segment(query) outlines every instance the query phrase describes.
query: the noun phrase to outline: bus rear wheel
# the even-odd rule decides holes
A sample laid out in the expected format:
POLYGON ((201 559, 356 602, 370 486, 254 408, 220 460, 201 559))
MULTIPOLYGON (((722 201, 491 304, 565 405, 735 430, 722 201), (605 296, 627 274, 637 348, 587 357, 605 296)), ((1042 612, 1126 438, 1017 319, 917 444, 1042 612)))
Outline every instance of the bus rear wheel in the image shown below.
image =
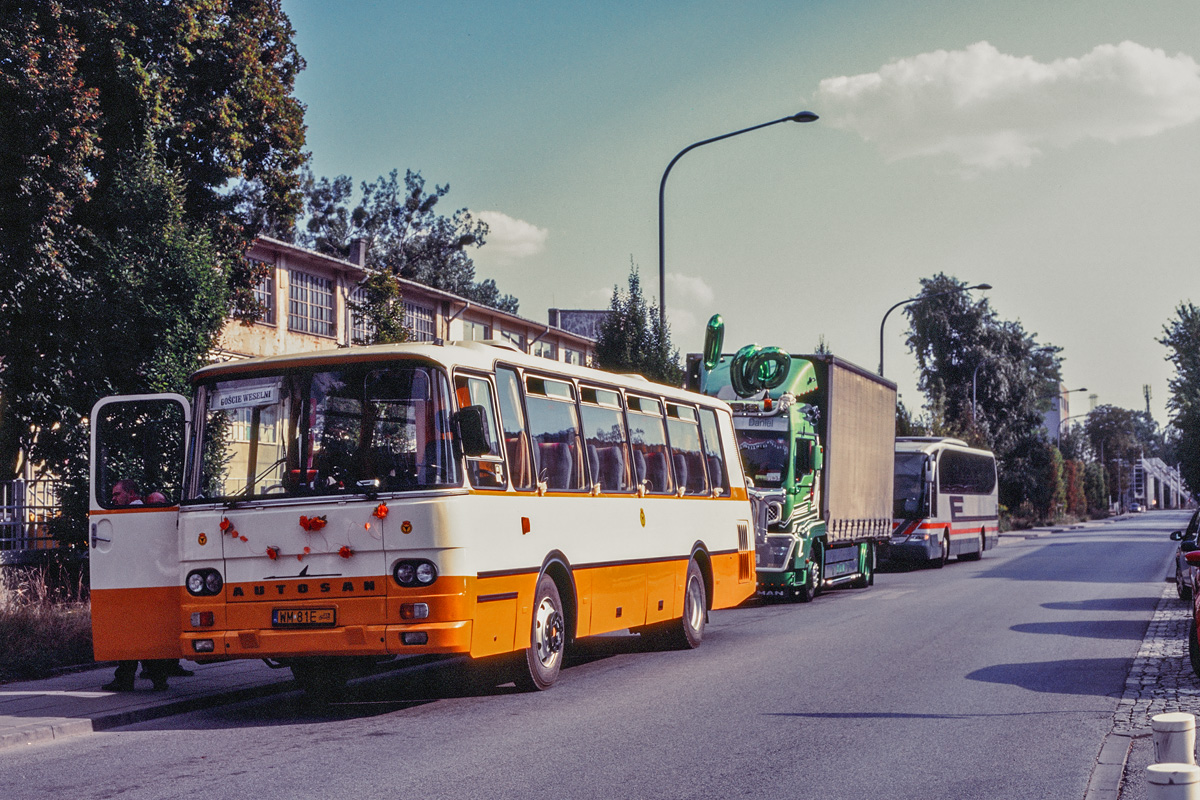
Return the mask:
POLYGON ((518 688, 525 691, 538 691, 550 688, 560 673, 565 653, 566 626, 560 594, 554 581, 549 575, 544 574, 539 577, 536 588, 530 643, 518 665, 514 681, 518 688))
POLYGON ((683 610, 682 618, 671 625, 668 642, 677 649, 694 649, 702 643, 707 616, 707 592, 703 574, 696 560, 692 559, 689 563, 685 580, 683 610))

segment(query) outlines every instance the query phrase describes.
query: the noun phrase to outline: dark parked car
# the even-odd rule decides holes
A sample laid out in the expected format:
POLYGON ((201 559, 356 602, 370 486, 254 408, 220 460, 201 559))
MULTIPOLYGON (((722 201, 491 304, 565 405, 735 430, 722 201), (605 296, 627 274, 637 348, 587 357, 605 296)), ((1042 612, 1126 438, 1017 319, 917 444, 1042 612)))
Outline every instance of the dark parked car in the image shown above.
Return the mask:
POLYGON ((1180 543, 1175 556, 1176 585, 1179 599, 1187 600, 1192 598, 1193 588, 1195 584, 1197 567, 1189 563, 1185 556, 1189 552, 1200 550, 1200 510, 1197 510, 1191 518, 1185 530, 1172 532, 1169 538, 1180 543))

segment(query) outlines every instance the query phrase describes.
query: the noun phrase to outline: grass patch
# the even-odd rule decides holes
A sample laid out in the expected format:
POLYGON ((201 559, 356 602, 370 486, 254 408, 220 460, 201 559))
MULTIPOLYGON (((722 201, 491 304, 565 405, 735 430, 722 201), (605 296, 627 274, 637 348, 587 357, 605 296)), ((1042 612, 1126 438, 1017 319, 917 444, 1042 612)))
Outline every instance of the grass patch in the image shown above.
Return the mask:
POLYGON ((0 682, 48 677, 62 668, 93 663, 89 601, 83 584, 64 581, 65 575, 47 567, 0 569, 0 682))

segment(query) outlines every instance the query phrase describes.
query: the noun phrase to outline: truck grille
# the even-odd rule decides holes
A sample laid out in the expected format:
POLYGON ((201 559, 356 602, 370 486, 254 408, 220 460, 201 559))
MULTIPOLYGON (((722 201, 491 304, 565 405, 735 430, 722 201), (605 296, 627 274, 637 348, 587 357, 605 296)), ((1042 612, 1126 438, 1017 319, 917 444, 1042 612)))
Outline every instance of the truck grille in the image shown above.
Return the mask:
POLYGON ((761 570, 781 570, 787 564, 794 539, 789 535, 787 536, 768 536, 758 543, 756 550, 756 567, 761 570))

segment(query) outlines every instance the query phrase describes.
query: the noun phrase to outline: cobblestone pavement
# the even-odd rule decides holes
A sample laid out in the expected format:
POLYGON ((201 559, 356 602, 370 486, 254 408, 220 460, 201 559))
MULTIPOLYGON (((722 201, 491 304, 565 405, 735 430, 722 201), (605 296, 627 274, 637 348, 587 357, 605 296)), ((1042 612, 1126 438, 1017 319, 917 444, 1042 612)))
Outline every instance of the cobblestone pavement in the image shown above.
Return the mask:
POLYGON ((1150 719, 1155 715, 1168 712, 1187 712, 1200 716, 1200 683, 1193 674, 1187 651, 1188 626, 1192 619, 1191 602, 1180 600, 1173 585, 1164 589, 1127 679, 1124 694, 1114 715, 1113 733, 1136 736, 1150 733, 1150 719))

